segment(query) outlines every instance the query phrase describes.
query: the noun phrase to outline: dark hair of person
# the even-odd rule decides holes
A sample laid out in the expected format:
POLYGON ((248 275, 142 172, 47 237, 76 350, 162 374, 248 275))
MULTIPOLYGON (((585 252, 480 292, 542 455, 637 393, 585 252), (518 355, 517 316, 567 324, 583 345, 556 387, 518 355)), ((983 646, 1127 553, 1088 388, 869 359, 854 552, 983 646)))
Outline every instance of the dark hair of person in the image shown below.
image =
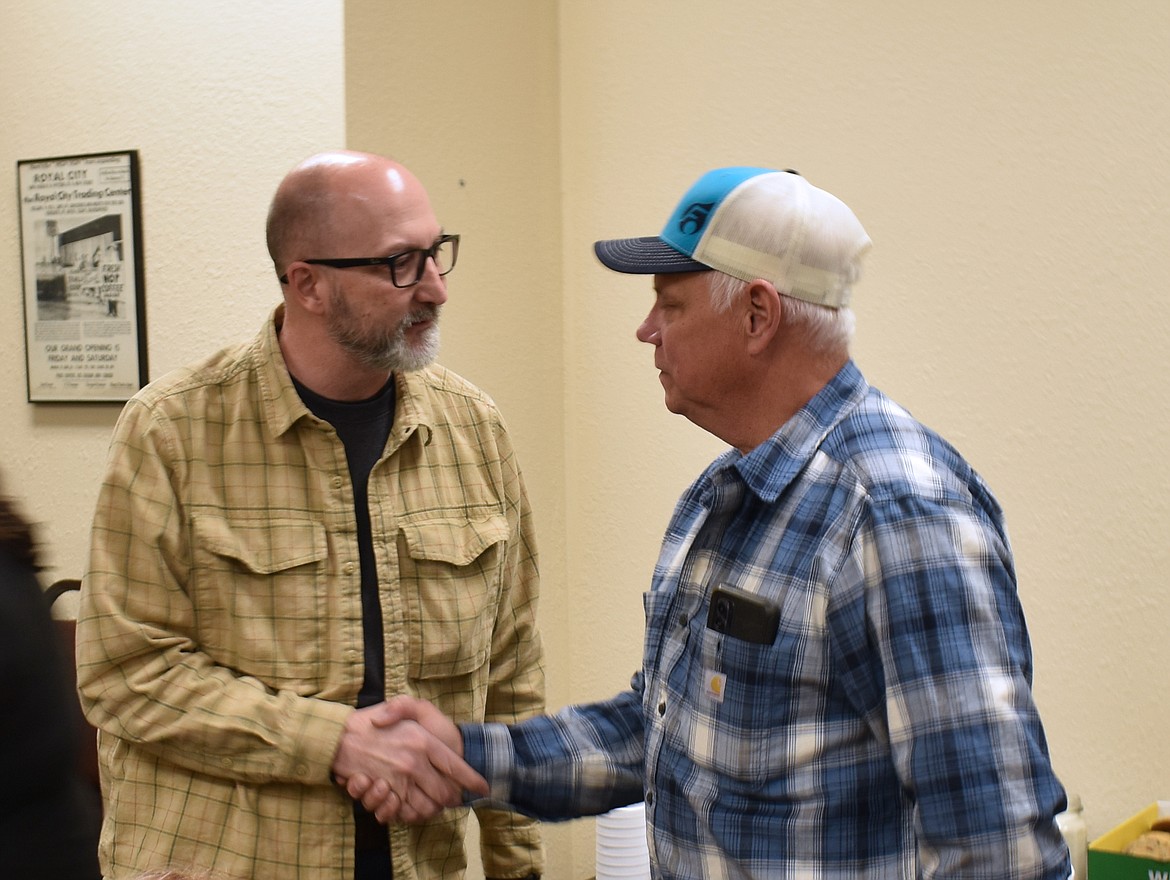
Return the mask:
POLYGON ((12 499, 0 494, 0 547, 4 548, 16 561, 30 566, 35 570, 40 570, 37 554, 37 548, 32 526, 21 514, 12 499))

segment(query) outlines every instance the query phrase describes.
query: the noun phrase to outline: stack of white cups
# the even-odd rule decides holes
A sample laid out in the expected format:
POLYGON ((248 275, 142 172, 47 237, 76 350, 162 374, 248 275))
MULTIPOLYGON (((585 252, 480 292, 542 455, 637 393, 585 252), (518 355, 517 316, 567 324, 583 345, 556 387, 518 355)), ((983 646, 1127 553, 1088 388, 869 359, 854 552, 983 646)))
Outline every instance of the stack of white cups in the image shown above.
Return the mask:
POLYGON ((615 809, 596 818, 596 880, 650 880, 650 871, 646 832, 644 802, 615 809))

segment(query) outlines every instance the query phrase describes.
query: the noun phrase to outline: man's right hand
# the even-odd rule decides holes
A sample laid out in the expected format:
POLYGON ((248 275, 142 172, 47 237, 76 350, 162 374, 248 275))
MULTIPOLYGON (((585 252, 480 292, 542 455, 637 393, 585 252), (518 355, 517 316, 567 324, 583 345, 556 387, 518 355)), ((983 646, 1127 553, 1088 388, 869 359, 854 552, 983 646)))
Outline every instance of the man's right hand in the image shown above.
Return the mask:
MULTIPOLYGON (((406 695, 402 695, 360 711, 376 730, 391 732, 406 726, 432 738, 451 758, 442 767, 432 763, 432 769, 442 776, 442 780, 428 779, 437 792, 445 796, 450 795, 453 789, 458 791, 455 800, 440 800, 433 797, 428 788, 427 797, 435 804, 442 803, 451 806, 461 803, 463 789, 486 796, 489 790, 486 781, 462 760, 462 738, 458 729, 442 712, 429 702, 406 695)), ((359 771, 344 775, 347 792, 384 823, 396 821, 412 823, 428 819, 443 808, 427 811, 422 794, 404 800, 393 778, 359 771)))
POLYGON ((462 743, 457 728, 429 703, 409 697, 400 697, 390 702, 355 711, 348 720, 331 768, 353 798, 358 799, 383 822, 398 821, 409 823, 425 821, 445 809, 462 803, 464 790, 487 795, 487 782, 461 759, 462 743))

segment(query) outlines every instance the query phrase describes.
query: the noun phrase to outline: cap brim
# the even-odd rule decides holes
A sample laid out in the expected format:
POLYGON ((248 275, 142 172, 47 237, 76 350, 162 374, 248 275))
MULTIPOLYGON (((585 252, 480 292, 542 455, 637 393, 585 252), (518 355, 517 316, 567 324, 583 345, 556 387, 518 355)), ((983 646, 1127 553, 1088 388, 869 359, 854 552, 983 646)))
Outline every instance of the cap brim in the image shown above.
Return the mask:
POLYGON ((606 267, 616 271, 631 274, 651 274, 708 271, 711 267, 696 261, 669 245, 657 236, 598 241, 594 245, 595 254, 606 267))

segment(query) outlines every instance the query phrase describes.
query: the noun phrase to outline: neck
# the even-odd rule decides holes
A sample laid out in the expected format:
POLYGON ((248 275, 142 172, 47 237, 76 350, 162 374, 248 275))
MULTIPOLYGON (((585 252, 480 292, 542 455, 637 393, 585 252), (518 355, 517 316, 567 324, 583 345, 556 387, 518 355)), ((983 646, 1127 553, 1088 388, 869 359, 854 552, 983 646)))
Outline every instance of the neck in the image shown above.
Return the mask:
POLYGON ((322 325, 307 326, 290 319, 288 313, 279 331, 278 338, 283 358, 290 373, 303 385, 320 396, 336 401, 349 402, 365 400, 375 395, 385 386, 390 374, 384 369, 372 368, 358 361, 330 338, 322 325))
POLYGON ((754 382, 745 383, 744 400, 736 401, 735 410, 739 417, 730 430, 716 435, 745 454, 767 440, 792 418, 825 387, 848 361, 847 353, 830 356, 812 357, 806 352, 792 357, 779 356, 765 364, 754 382))

